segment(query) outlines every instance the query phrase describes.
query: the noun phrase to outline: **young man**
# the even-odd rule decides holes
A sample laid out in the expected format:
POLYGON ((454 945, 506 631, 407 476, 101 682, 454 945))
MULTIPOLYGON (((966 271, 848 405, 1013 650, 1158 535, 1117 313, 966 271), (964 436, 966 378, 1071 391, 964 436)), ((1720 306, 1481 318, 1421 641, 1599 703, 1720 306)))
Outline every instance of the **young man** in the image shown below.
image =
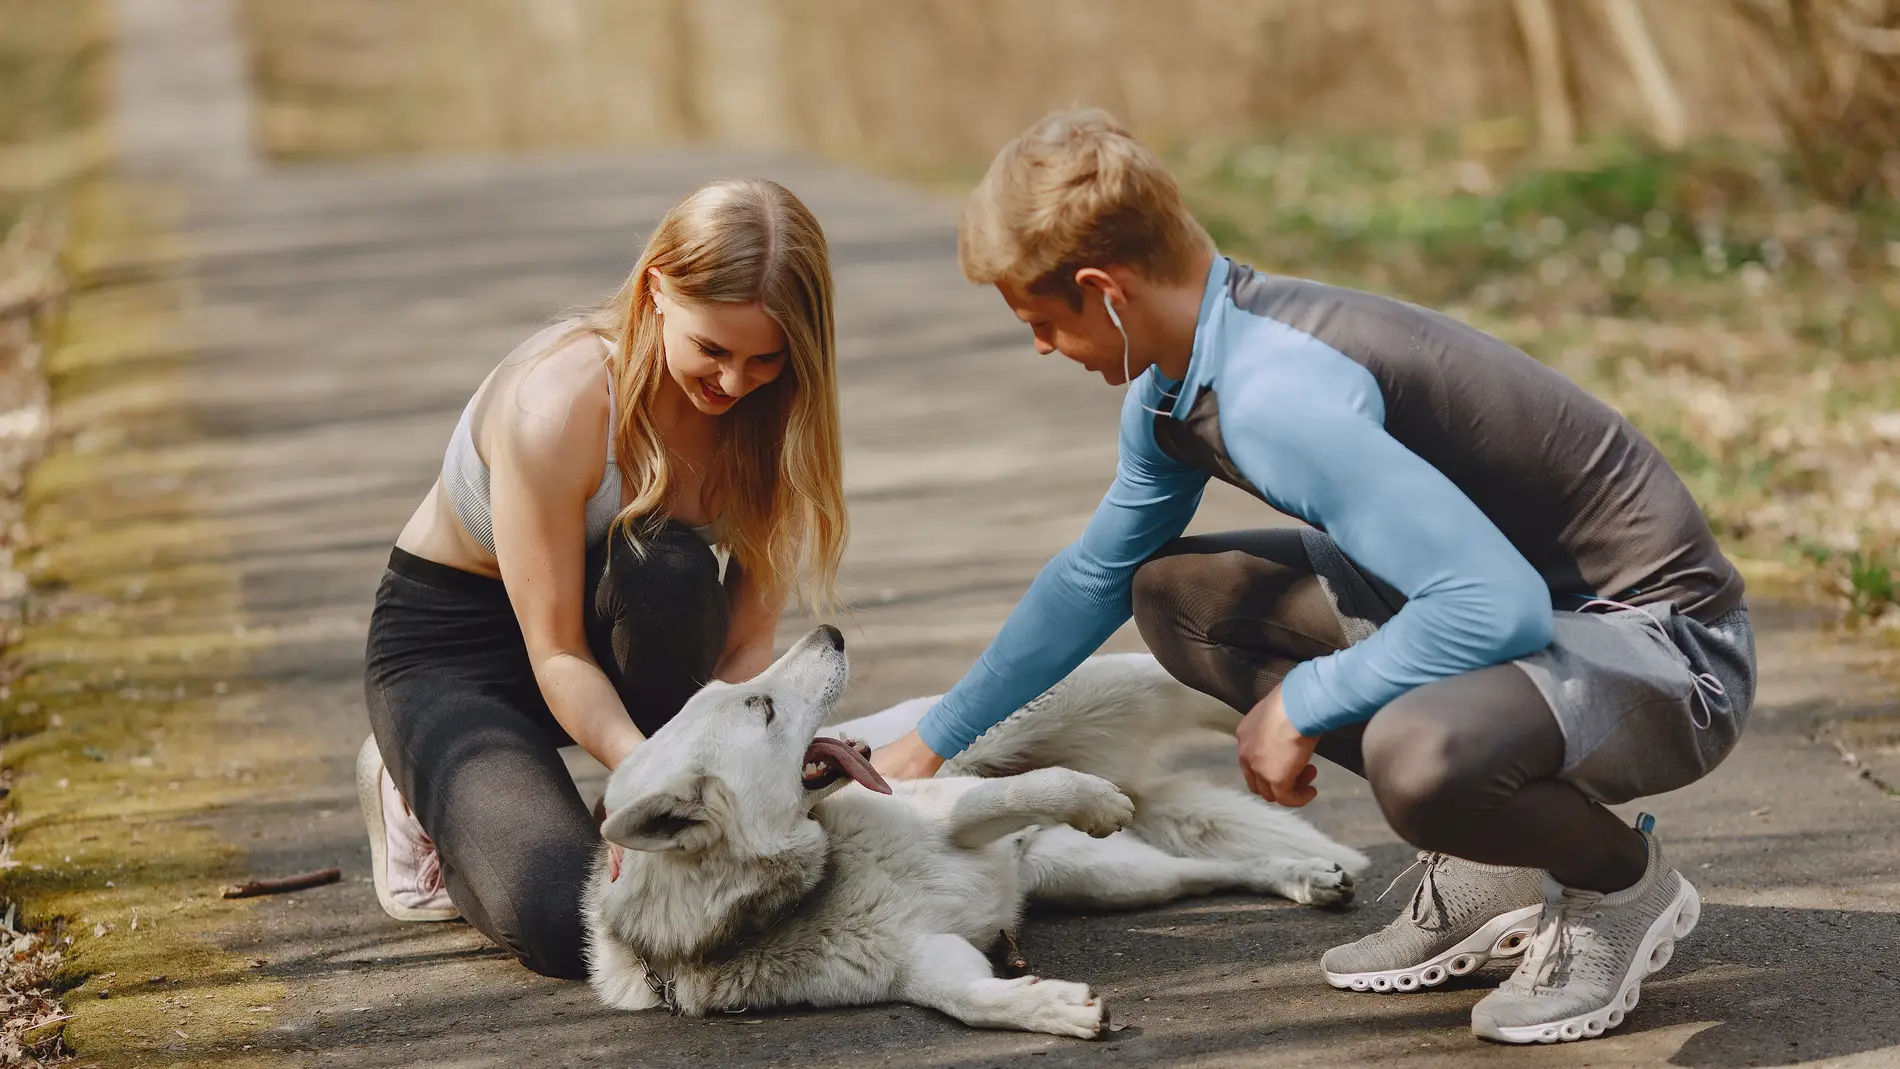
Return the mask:
POLYGON ((1700 901, 1647 830, 1626 826, 1604 806, 1675 789, 1706 775, 1733 747, 1753 698, 1755 651, 1741 584, 1685 487, 1653 446, 1608 406, 1509 345, 1425 308, 1256 270, 1219 256, 1160 162, 1101 111, 1049 115, 1002 151, 963 210, 958 256, 972 282, 995 285, 1045 354, 1058 352, 1114 384, 1128 382, 1116 479, 1081 537, 1044 568, 982 658, 908 736, 875 755, 886 775, 925 777, 999 720, 1062 678, 1132 614, 1158 660, 1181 680, 1246 712, 1238 731, 1240 761, 1253 791, 1289 807, 1312 800, 1315 751, 1365 777, 1396 833, 1422 850, 1423 879, 1408 908, 1386 929, 1324 955, 1326 980, 1350 990, 1412 991, 1470 971, 1493 957, 1526 956, 1514 975, 1473 1009, 1473 1032, 1506 1043, 1590 1038, 1622 1023, 1641 982, 1695 924, 1700 901), (1233 484, 1312 526, 1181 538, 1210 475, 1233 484))

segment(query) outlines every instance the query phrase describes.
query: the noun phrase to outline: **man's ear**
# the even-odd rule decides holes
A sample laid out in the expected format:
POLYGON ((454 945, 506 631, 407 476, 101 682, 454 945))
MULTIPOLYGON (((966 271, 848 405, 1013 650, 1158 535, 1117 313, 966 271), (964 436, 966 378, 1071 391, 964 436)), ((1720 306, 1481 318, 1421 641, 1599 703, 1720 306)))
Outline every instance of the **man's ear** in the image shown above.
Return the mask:
POLYGON ((608 815, 600 830, 603 838, 629 849, 650 852, 702 849, 718 838, 718 832, 705 801, 704 778, 687 783, 674 783, 667 789, 639 796, 608 815))
POLYGON ((1116 306, 1125 308, 1129 296, 1122 281, 1109 271, 1098 267, 1082 267, 1075 270, 1074 281, 1082 293, 1084 307, 1090 304, 1101 305, 1105 293, 1116 306))

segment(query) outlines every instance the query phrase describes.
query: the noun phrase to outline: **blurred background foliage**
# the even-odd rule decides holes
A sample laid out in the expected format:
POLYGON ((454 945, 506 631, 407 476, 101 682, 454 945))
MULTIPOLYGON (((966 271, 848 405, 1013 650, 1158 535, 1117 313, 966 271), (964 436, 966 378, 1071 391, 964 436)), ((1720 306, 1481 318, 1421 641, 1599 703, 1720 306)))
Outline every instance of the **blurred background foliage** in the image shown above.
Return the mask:
MULTIPOLYGON (((1192 201, 1226 249, 1270 269, 1369 288, 1449 310, 1513 341, 1609 398, 1661 444, 1758 583, 1836 598, 1856 619, 1900 624, 1900 168, 1900 0, 798 0, 238 0, 255 80, 257 142, 280 161, 402 153, 628 147, 711 141, 818 153, 959 190, 1022 125, 1053 106, 1105 105, 1174 159, 1192 201)), ((25 192, 95 168, 106 157, 84 71, 102 46, 83 4, 0 0, 0 215, 17 211, 25 192)))
POLYGON ((970 182, 1004 140, 1051 106, 1105 105, 1176 161, 1191 199, 1225 248, 1268 269, 1378 290, 1451 311, 1511 340, 1612 400, 1663 447, 1758 584, 1824 592, 1860 619, 1900 625, 1900 366, 1900 4, 1871 0, 1045 0, 335 0, 245 0, 266 150, 284 159, 438 150, 662 144, 693 139, 783 146, 876 165, 955 189, 970 182))

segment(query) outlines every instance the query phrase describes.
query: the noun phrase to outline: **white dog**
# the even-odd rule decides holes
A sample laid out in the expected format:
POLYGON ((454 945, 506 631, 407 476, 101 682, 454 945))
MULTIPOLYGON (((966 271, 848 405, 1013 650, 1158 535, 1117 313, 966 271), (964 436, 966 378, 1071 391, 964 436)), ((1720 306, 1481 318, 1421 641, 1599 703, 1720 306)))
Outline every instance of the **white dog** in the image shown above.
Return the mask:
MULTIPOLYGON (((848 670, 839 631, 821 626, 746 685, 711 684, 610 776, 605 798, 604 848, 584 898, 592 986, 607 1005, 633 1010, 664 1006, 687 1013, 800 1004, 838 1006, 903 1001, 933 1008, 968 1024, 1093 1038, 1106 1028, 1108 1009, 1083 983, 996 977, 984 951, 1016 928, 1027 901, 1047 901, 1095 909, 1141 907, 1225 889, 1270 893, 1315 906, 1345 903, 1366 860, 1283 810, 1194 774, 1166 772, 1158 758, 1169 738, 1234 727, 1234 712, 1172 680, 1149 656, 1098 657, 985 735, 936 779, 887 785, 868 763, 869 744, 821 730, 844 686, 848 670)), ((884 740, 908 730, 931 701, 921 698, 847 726, 884 740)))

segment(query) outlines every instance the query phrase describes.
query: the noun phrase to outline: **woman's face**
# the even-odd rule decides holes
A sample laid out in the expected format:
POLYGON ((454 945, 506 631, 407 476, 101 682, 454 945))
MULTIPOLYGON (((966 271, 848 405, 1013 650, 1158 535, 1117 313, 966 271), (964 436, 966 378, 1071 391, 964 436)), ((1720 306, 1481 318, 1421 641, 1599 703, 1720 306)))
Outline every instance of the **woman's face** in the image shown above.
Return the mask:
POLYGON ((747 394, 778 379, 788 360, 785 333, 759 303, 685 302, 671 295, 665 282, 657 276, 651 292, 662 319, 662 343, 668 373, 698 410, 709 415, 722 415, 747 394))

